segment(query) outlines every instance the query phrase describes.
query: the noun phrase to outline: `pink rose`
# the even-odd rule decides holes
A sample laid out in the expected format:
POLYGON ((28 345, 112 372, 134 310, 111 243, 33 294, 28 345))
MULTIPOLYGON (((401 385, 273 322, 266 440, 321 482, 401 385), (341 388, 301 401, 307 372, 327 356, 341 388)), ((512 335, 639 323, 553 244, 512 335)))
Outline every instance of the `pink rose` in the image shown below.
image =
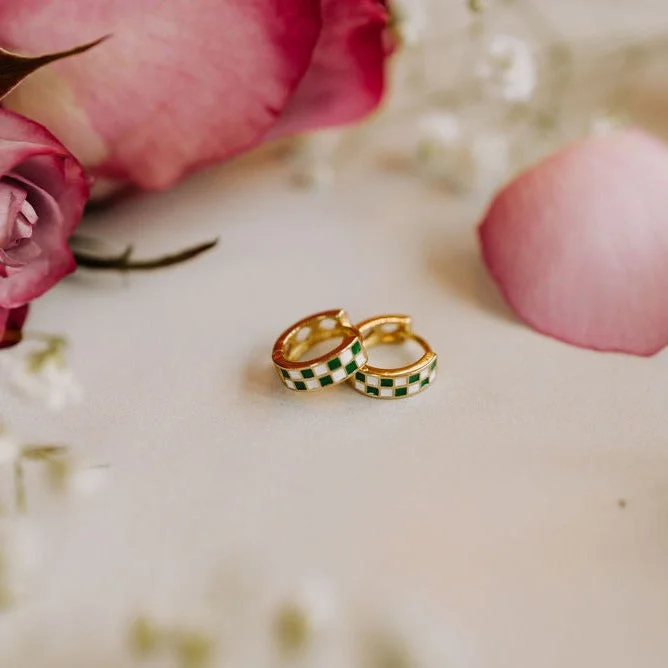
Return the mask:
POLYGON ((0 0, 0 46, 29 54, 57 51, 110 34, 112 38, 85 54, 50 66, 30 77, 6 99, 6 106, 40 122, 58 136, 99 180, 99 187, 115 188, 130 183, 143 188, 165 188, 199 167, 221 160, 268 140, 297 132, 353 122, 377 107, 384 90, 384 65, 387 54, 387 10, 384 0, 165 0, 158 3, 145 0, 20 0, 0 0))
POLYGON ((82 168, 76 160, 47 130, 36 123, 5 110, 0 110, 0 346, 13 343, 25 317, 27 304, 45 292, 66 275, 75 270, 75 262, 68 245, 68 239, 81 218, 88 195, 88 187, 82 168), (7 330, 12 330, 13 335, 5 334, 7 330))

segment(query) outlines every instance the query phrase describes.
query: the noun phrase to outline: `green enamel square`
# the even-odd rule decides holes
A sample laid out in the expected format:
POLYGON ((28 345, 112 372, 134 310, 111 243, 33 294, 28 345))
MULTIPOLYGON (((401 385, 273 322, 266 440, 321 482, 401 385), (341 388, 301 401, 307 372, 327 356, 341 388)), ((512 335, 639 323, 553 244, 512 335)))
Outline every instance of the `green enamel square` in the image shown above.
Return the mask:
POLYGON ((321 386, 324 387, 333 384, 333 382, 332 378, 328 375, 321 377, 319 380, 321 386))
POLYGON ((366 393, 371 395, 378 396, 379 394, 379 388, 370 386, 366 388, 366 393))
POLYGON ((432 363, 430 367, 430 368, 432 371, 436 368, 437 364, 437 360, 435 359, 432 363))
POLYGON ((421 374, 417 373, 410 376, 408 382, 410 383, 414 383, 418 381, 419 381, 420 375, 421 374))
POLYGON ((314 372, 310 369, 305 369, 301 371, 303 378, 308 379, 315 377, 314 376, 314 372))
POLYGON ((429 382, 429 378, 425 378, 420 384, 421 388, 422 387, 426 386, 429 382))
POLYGON ((396 388, 395 392, 395 396, 398 397, 406 396, 407 394, 407 388, 405 387, 399 387, 401 388, 396 388))
POLYGON ((287 371, 284 369, 280 369, 281 373, 284 378, 289 379, 290 377, 288 371, 287 371))
POLYGON ((327 365, 331 371, 334 371, 343 365, 338 357, 337 357, 328 361, 327 365))
POLYGON ((352 374, 358 368, 356 363, 353 359, 350 363, 345 366, 345 369, 348 374, 352 374))
POLYGON ((357 372, 355 378, 356 376, 356 379, 362 382, 365 382, 366 378, 364 374, 360 372, 357 372))
POLYGON ((361 350, 361 345, 359 341, 355 341, 355 342, 352 347, 352 351, 353 355, 357 355, 361 350))
POLYGON ((394 382, 393 379, 391 379, 381 378, 380 383, 381 387, 392 387, 394 382))
POLYGON ((295 384, 296 389, 299 390, 306 390, 306 386, 304 382, 298 381, 296 381, 295 384))

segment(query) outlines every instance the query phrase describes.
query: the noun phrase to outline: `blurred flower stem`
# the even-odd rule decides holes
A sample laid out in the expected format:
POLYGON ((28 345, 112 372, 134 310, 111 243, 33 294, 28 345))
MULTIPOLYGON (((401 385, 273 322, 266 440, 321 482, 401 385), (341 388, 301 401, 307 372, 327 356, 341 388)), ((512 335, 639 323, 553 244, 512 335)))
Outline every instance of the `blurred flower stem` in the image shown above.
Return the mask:
POLYGON ((15 507, 17 512, 22 514, 27 511, 27 495, 25 481, 25 474, 23 464, 21 457, 18 457, 14 463, 14 478, 15 500, 15 507))
POLYGON ((103 256, 91 253, 77 247, 85 244, 79 244, 76 236, 72 241, 74 257, 79 267, 98 270, 133 271, 149 271, 173 266, 191 260, 216 247, 219 240, 215 239, 190 247, 172 254, 165 255, 155 258, 136 260, 132 259, 133 249, 131 245, 126 247, 124 251, 118 255, 112 256, 103 256))
POLYGON ((58 476, 58 482, 62 484, 67 474, 68 468, 68 448, 63 445, 27 445, 22 447, 21 452, 14 462, 14 474, 15 506, 17 513, 24 514, 28 507, 24 465, 26 461, 38 462, 46 465, 52 487, 56 488, 55 480, 58 476))

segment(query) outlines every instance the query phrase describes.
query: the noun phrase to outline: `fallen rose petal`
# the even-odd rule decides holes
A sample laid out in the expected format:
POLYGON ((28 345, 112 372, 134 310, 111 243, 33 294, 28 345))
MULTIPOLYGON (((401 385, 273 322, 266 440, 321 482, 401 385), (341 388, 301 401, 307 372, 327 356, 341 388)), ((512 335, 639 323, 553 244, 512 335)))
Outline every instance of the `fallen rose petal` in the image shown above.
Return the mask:
POLYGON ((376 108, 381 100, 384 90, 384 62, 389 50, 384 38, 388 21, 388 12, 384 3, 377 0, 322 0, 323 29, 315 50, 310 68, 276 124, 269 133, 269 138, 275 138, 293 133, 345 124, 358 120, 376 108))
POLYGON ((135 182, 143 187, 166 187, 197 166, 231 155, 257 142, 273 124, 307 70, 321 27, 320 0, 236 0, 170 0, 152 8, 135 0, 112 0, 91 4, 76 0, 0 0, 0 42, 6 47, 28 53, 59 50, 109 33, 112 38, 85 54, 55 64, 32 76, 6 100, 10 107, 42 123, 53 132, 98 175, 135 182))
POLYGON ((4 105, 47 126, 96 178, 95 197, 114 195, 133 185, 147 189, 168 187, 196 169, 227 158, 269 139, 300 131, 351 122, 376 107, 383 93, 384 59, 388 52, 386 1, 380 0, 168 0, 153 12, 136 0, 110 0, 93 4, 77 0, 0 0, 0 45, 27 54, 68 48, 84 40, 110 34, 111 38, 88 53, 51 65, 28 78, 6 98, 4 105))
POLYGON ((592 349, 650 356, 668 345, 668 146, 636 129, 589 140, 565 149, 519 177, 498 195, 485 217, 479 231, 484 260, 509 304, 523 320, 539 331, 569 343, 592 349))

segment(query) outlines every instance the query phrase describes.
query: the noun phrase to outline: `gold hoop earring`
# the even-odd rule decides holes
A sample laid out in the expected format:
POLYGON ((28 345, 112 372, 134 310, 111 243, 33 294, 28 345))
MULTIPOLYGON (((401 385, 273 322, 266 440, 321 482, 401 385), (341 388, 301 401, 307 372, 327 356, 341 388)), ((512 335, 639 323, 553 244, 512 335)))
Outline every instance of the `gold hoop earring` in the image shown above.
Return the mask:
POLYGON ((422 357, 412 364, 392 369, 384 369, 367 364, 360 369, 350 381, 357 391, 373 398, 388 399, 409 397, 431 386, 436 377, 437 356, 426 340, 413 332, 411 316, 402 315, 383 315, 366 320, 357 325, 363 344, 367 349, 379 344, 399 344, 409 340, 417 342, 424 350, 422 357))
POLYGON ((283 383, 291 390, 306 391, 316 390, 341 383, 353 376, 367 361, 367 354, 362 343, 360 333, 352 324, 346 312, 340 309, 321 312, 307 317, 294 324, 279 336, 273 347, 272 360, 283 383), (321 356, 307 360, 298 359, 316 344, 326 340, 343 337, 342 342, 333 350, 321 356))

